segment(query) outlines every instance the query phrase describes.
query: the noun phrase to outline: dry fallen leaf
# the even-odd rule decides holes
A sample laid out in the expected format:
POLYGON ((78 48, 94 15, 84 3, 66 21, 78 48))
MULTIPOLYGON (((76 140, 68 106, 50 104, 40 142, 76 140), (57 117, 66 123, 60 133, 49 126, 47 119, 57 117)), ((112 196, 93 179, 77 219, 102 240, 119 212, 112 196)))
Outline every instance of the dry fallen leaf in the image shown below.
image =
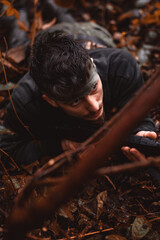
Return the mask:
POLYGON ((3 102, 4 98, 3 96, 0 96, 0 103, 3 102))
POLYGON ((11 16, 13 15, 17 18, 15 19, 19 19, 20 15, 19 17, 19 12, 14 8, 12 6, 8 7, 8 9, 6 10, 6 14, 7 16, 11 16))
POLYGON ((23 62, 21 61, 25 60, 25 46, 22 45, 14 48, 9 49, 6 54, 5 52, 1 54, 4 56, 2 57, 9 59, 10 59, 16 63, 18 63, 16 64, 23 62))
POLYGON ((137 216, 134 221, 132 227, 132 236, 133 240, 135 240, 142 239, 150 230, 152 226, 152 224, 143 216, 137 216))
POLYGON ((99 217, 103 211, 104 203, 106 202, 107 198, 107 191, 106 190, 98 194, 96 198, 97 198, 97 218, 99 218, 99 217))
POLYGON ((108 240, 128 240, 124 237, 119 235, 108 235, 110 236, 106 236, 105 239, 108 240))
POLYGON ((63 7, 68 8, 73 6, 75 1, 73 0, 55 0, 55 3, 60 6, 63 7))
POLYGON ((17 21, 18 27, 22 30, 26 32, 30 31, 29 30, 29 29, 26 23, 22 21, 18 20, 17 21))

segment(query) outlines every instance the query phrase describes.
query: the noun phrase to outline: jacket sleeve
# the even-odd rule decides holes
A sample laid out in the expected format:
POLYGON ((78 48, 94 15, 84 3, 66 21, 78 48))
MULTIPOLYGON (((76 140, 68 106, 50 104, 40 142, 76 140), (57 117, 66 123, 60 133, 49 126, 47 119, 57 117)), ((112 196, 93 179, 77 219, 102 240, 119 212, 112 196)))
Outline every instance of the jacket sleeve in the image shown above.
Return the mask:
POLYGON ((19 166, 22 164, 26 165, 31 163, 37 160, 39 161, 41 158, 41 152, 40 147, 38 143, 38 141, 33 141, 23 135, 17 134, 9 135, 11 134, 4 134, 0 136, 0 147, 3 151, 2 156, 3 163, 7 166, 12 165, 12 158, 19 166))
MULTIPOLYGON (((12 92, 12 97, 14 108, 10 102, 7 107, 7 112, 4 121, 4 127, 8 129, 14 133, 12 134, 6 134, 0 135, 0 148, 10 156, 11 156, 16 163, 20 165, 23 164, 28 164, 37 160, 40 160, 42 156, 54 156, 60 154, 60 142, 56 134, 45 135, 40 133, 45 131, 45 126, 42 124, 38 124, 41 122, 39 117, 38 110, 38 104, 32 103, 31 99, 33 100, 31 96, 35 90, 33 84, 30 80, 29 76, 27 75, 23 81, 20 81, 19 86, 12 92), (29 131, 26 130, 29 129, 29 131)), ((2 158, 5 163, 11 163, 10 158, 6 154, 2 153, 2 158)))
MULTIPOLYGON (((21 164, 28 164, 36 160, 40 160, 41 156, 41 152, 40 148, 39 143, 34 137, 34 135, 30 134, 31 130, 27 126, 30 120, 31 122, 32 120, 32 116, 29 112, 27 113, 23 105, 19 99, 16 99, 14 95, 13 97, 13 101, 15 110, 13 108, 11 103, 9 103, 4 121, 4 126, 11 131, 11 134, 5 134, 1 135, 0 148, 4 151, 10 156, 11 156, 16 163, 20 165, 21 164), (16 114, 15 112, 16 109, 16 114), (26 130, 28 129, 29 131, 26 130)), ((11 162, 9 156, 8 158, 6 154, 3 154, 3 160, 8 163, 11 162)))
MULTIPOLYGON (((135 94, 142 86, 144 83, 143 77, 140 68, 132 54, 125 50, 122 50, 120 56, 116 59, 115 57, 115 59, 112 64, 113 64, 112 69, 115 69, 111 71, 110 72, 110 81, 111 91, 112 107, 116 107, 117 109, 118 110, 124 106, 135 94)), ((148 114, 140 124, 133 132, 134 133, 144 130, 149 131, 155 131, 155 125, 152 119, 151 119, 148 114)))
MULTIPOLYGON (((43 135, 41 135, 41 129, 35 125, 31 125, 29 129, 32 135, 26 130, 26 122, 28 123, 29 119, 24 118, 25 112, 24 110, 23 113, 23 119, 21 114, 19 114, 19 118, 23 120, 23 124, 19 121, 16 115, 10 105, 9 106, 4 122, 4 126, 8 129, 12 131, 11 134, 4 134, 0 136, 0 148, 10 156, 19 165, 23 164, 24 165, 30 164, 31 163, 37 160, 40 161, 42 157, 42 156, 46 156, 53 157, 61 153, 61 149, 60 140, 58 142, 58 137, 50 136, 43 137, 43 135), (39 131, 39 135, 35 134, 39 131)), ((6 154, 2 153, 2 158, 5 165, 9 165, 11 162, 10 158, 6 154)), ((31 116, 30 121, 35 122, 33 121, 31 113, 27 113, 27 117, 31 116)))

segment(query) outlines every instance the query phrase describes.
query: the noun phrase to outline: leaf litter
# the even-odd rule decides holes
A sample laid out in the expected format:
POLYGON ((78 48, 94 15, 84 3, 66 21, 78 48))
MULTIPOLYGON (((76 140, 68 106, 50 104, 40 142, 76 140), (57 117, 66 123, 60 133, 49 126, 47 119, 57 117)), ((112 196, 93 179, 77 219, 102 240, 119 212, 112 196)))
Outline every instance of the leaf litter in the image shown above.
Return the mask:
MULTIPOLYGON (((160 220, 160 181, 154 176, 154 172, 147 170, 130 173, 125 173, 109 177, 98 177, 85 186, 83 190, 75 198, 70 200, 66 205, 61 207, 51 219, 45 222, 43 227, 32 231, 32 233, 27 235, 25 239, 81 239, 136 240, 140 239, 151 240, 160 240, 160 234, 159 224, 160 220)), ((71 7, 70 11, 78 21, 90 21, 98 23, 110 31, 118 48, 124 48, 129 50, 139 62, 145 81, 149 79, 156 67, 160 65, 160 49, 159 36, 160 14, 160 3, 157 1, 137 0, 130 2, 125 0, 115 1, 101 1, 97 0, 93 1, 68 1, 71 7)), ((5 220, 11 209, 16 194, 13 190, 13 185, 19 193, 25 184, 39 166, 39 163, 34 163, 27 167, 22 167, 19 172, 14 166, 13 169, 8 169, 11 179, 11 181, 1 166, 0 183, 0 239, 2 239, 5 228, 5 220)), ((4 59, 7 75, 11 85, 5 84, 3 75, 3 71, 0 72, 1 76, 0 90, 3 92, 9 88, 11 91, 16 85, 21 76, 27 71, 27 64, 24 57, 23 45, 19 52, 15 51, 11 49, 9 53, 10 58, 4 59)), ((151 110, 151 115, 156 125, 159 141, 160 139, 160 102, 157 106, 151 110)), ((0 121, 3 122, 6 106, 9 100, 5 92, 1 98, 0 112, 4 113, 0 115, 0 121)), ((31 200, 38 200, 40 195, 44 195, 51 188, 46 186, 41 191, 36 188, 32 195, 31 200)), ((6 12, 6 14, 14 14, 18 20, 18 12, 11 7, 6 12)), ((122 160, 113 157, 109 161, 111 165, 122 160)), ((19 23, 20 27, 27 31, 27 27, 19 23)), ((47 25, 50 26, 55 23, 55 19, 47 25)), ((46 28, 46 24, 42 26, 43 22, 40 22, 41 28, 46 28)))

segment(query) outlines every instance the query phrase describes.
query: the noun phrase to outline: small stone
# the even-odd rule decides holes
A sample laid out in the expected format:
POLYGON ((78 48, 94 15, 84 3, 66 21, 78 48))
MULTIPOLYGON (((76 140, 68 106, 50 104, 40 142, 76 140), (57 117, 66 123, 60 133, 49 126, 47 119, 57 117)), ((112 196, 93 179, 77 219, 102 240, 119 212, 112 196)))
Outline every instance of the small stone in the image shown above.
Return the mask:
POLYGON ((147 63, 149 62, 149 59, 150 51, 142 48, 137 52, 138 60, 140 64, 147 63))
POLYGON ((116 40, 120 40, 122 37, 122 33, 118 32, 115 32, 113 35, 113 39, 116 40))
POLYGON ((158 34, 154 31, 149 31, 148 36, 151 40, 155 40, 158 36, 158 34))
POLYGON ((110 11, 113 11, 114 10, 114 6, 112 4, 108 3, 106 5, 106 9, 110 11))

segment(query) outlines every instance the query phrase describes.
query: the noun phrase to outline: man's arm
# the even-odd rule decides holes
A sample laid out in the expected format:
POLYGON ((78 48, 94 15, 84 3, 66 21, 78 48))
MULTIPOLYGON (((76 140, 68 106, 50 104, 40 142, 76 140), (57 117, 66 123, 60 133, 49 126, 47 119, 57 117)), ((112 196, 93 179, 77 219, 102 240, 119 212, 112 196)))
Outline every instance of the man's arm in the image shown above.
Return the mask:
MULTIPOLYGON (((142 73, 140 68, 136 60, 130 52, 123 50, 122 50, 118 56, 113 60, 112 66, 110 71, 111 81, 110 79, 110 84, 112 91, 112 97, 111 95, 113 107, 115 106, 118 110, 122 108, 131 98, 135 96, 136 92, 143 86, 144 82, 142 73)), ((134 134, 138 134, 140 136, 144 136, 145 138, 145 132, 155 132, 155 125, 153 121, 148 114, 141 122, 132 133, 134 134)), ((151 136, 151 138, 156 138, 156 134, 150 134, 146 137, 151 136)))
MULTIPOLYGON (((16 163, 20 166, 21 164, 26 165, 31 163, 37 160, 40 161, 42 157, 46 156, 49 157, 53 157, 61 153, 62 149, 61 148, 60 142, 57 136, 58 135, 52 136, 48 136, 44 137, 40 134, 38 135, 41 135, 36 138, 32 138, 26 131, 23 126, 22 127, 21 131, 16 129, 18 128, 16 126, 13 130, 13 127, 11 128, 14 133, 13 135, 7 134, 0 135, 0 149, 5 152, 10 156, 11 156, 16 163)), ((7 166, 11 162, 9 157, 5 154, 1 152, 2 159, 5 165, 7 166)), ((19 119, 15 120, 14 118, 9 118, 11 119, 13 125, 15 122, 15 126, 19 125, 18 120, 19 119)), ((11 127, 9 123, 7 123, 7 127, 11 127)), ((40 133, 41 129, 39 129, 40 133)))
POLYGON ((10 157, 20 166, 21 164, 26 165, 31 163, 37 160, 39 161, 41 158, 41 150, 38 141, 34 141, 30 138, 27 137, 23 135, 16 134, 12 135, 4 134, 0 136, 0 148, 5 152, 1 154, 3 162, 6 166, 10 166, 11 161, 10 157))
MULTIPOLYGON (((47 123, 41 120, 41 114, 38 112, 41 108, 39 96, 39 93, 34 82, 32 80, 30 76, 27 73, 19 83, 18 82, 19 86, 12 92, 12 100, 14 105, 14 109, 11 103, 9 103, 4 121, 4 126, 15 134, 13 135, 4 134, 0 136, 0 148, 12 157, 17 164, 28 164, 36 160, 40 160, 43 155, 51 156, 59 154, 60 145, 60 141, 58 141, 58 134, 54 131, 49 135, 47 131, 47 123), (29 131, 26 130, 29 129, 29 131)), ((5 163, 9 158, 4 154, 2 154, 2 158, 5 163)), ((44 118, 47 118, 43 112, 44 118)))
MULTIPOLYGON (((119 56, 120 57, 115 58, 114 63, 114 67, 116 70, 114 76, 114 71, 111 71, 111 80, 116 80, 110 85, 112 85, 113 93, 112 92, 113 100, 113 105, 117 106, 118 109, 122 108, 136 93, 141 87, 144 83, 142 74, 140 68, 132 54, 126 51, 122 51, 119 56)), ((141 121, 141 122, 137 128, 132 132, 132 134, 136 134, 137 136, 146 137, 153 139, 157 139, 157 135, 155 132, 155 125, 152 119, 148 116, 141 121)), ((139 156, 138 152, 139 151, 134 148, 124 147, 122 149, 123 151, 130 159, 139 156)))

